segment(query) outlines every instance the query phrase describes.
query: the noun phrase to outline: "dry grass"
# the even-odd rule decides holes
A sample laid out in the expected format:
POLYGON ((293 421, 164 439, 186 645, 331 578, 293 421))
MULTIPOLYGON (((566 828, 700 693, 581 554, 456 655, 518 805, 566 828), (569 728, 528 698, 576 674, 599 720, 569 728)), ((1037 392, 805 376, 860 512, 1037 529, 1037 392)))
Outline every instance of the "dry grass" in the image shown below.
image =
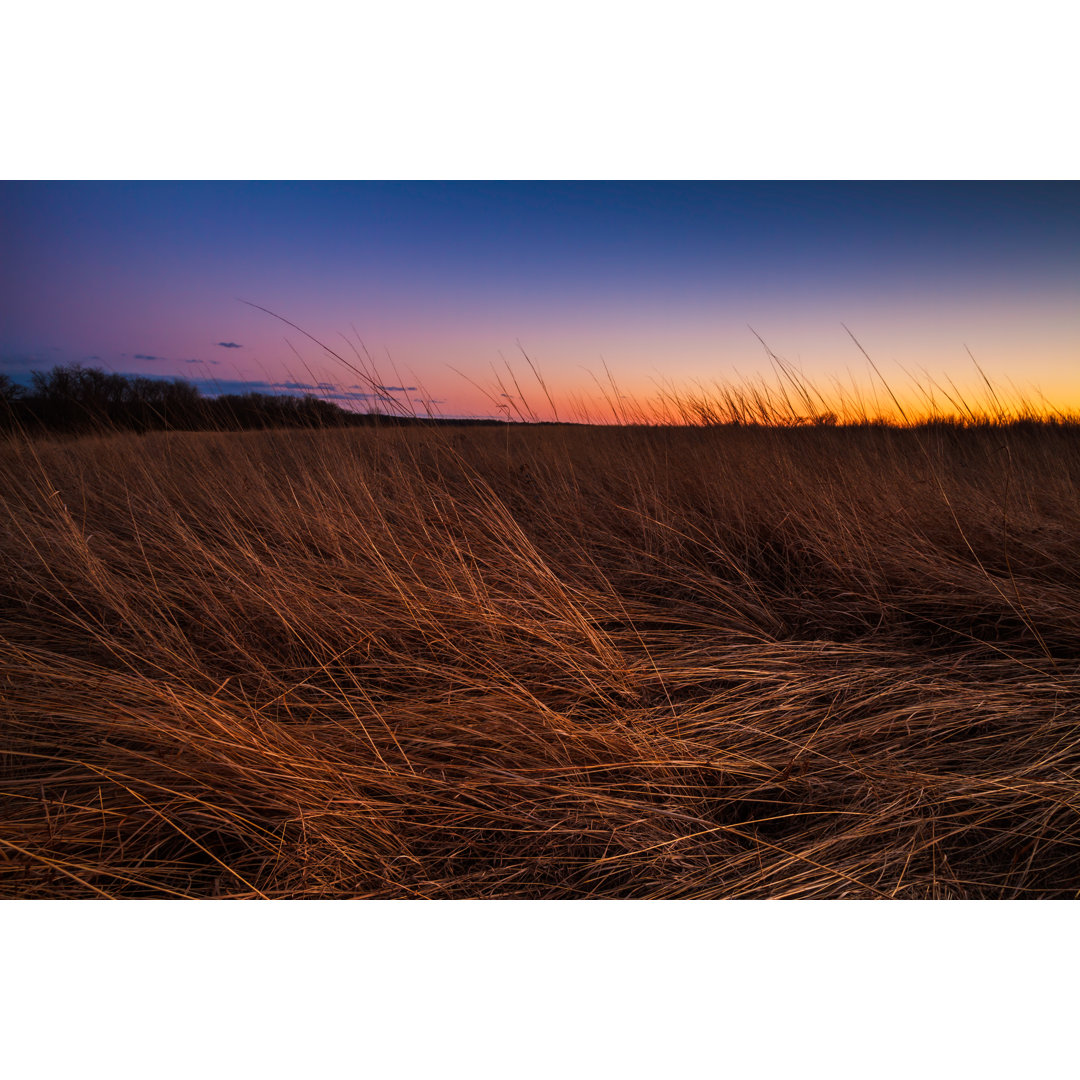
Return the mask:
POLYGON ((121 435, 54 442, 11 439, 0 448, 0 894, 10 897, 995 898, 1074 897, 1080 889, 1080 440, 1070 424, 987 425, 969 428, 536 428, 121 435))

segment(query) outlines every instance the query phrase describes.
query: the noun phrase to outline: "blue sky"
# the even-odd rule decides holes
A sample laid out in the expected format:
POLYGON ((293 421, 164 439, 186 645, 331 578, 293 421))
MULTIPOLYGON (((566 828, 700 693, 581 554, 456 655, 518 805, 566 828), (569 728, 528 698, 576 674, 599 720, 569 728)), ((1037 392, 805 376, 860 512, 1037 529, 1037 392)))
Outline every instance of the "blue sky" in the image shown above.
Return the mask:
POLYGON ((1037 386, 1060 407, 1080 407, 1080 185, 1071 182, 459 183, 348 183, 266 182, 0 183, 0 370, 22 378, 30 369, 77 361, 129 372, 286 388, 285 383, 355 385, 355 376, 306 337, 241 300, 271 308, 346 357, 363 342, 387 383, 419 386, 452 414, 491 413, 491 404, 468 380, 492 386, 492 372, 524 345, 558 395, 583 394, 606 363, 629 394, 646 397, 659 382, 688 385, 769 371, 768 358, 750 328, 814 379, 861 377, 866 365, 840 324, 847 324, 882 365, 966 378, 969 346, 991 376, 1037 386))

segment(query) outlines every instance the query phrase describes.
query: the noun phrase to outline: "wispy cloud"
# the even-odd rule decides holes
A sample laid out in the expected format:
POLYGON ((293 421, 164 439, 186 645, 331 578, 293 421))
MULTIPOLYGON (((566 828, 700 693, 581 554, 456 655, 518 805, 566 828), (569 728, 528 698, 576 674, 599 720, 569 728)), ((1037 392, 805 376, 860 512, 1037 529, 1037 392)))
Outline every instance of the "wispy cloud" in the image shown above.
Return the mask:
POLYGON ((243 347, 239 344, 234 342, 218 342, 217 345, 224 348, 234 349, 243 347))
POLYGON ((345 391, 338 391, 331 396, 336 400, 361 401, 371 401, 390 402, 395 399, 385 394, 374 394, 365 392, 345 391))
POLYGON ((193 378, 191 382, 209 395, 258 393, 277 396, 316 392, 325 393, 331 400, 376 400, 387 401, 392 400, 384 395, 352 393, 340 390, 330 383, 318 384, 291 382, 279 383, 262 380, 249 380, 202 378, 193 378))
POLYGON ((318 391, 325 392, 337 392, 337 388, 336 384, 330 382, 304 383, 292 381, 281 383, 281 387, 291 391, 296 391, 313 393, 318 391))
POLYGON ((133 358, 137 360, 146 361, 159 361, 164 359, 164 358, 148 354, 134 354, 133 358))
POLYGON ((0 357, 0 368, 17 378, 24 375, 27 379, 32 370, 45 370, 55 365, 55 360, 47 357, 40 352, 12 352, 0 357))
POLYGON ((189 380, 203 392, 209 395, 226 394, 241 394, 252 393, 271 394, 280 393, 279 387, 275 384, 260 380, 202 379, 189 380))

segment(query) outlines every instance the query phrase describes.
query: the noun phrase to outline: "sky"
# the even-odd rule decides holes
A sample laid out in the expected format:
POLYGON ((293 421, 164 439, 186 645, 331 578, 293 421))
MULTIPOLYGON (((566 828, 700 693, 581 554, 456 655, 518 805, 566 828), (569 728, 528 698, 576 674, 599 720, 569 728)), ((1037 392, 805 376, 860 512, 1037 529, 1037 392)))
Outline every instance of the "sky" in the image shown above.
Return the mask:
POLYGON ((965 387, 981 382, 967 350, 993 382, 1066 409, 1080 409, 1080 184, 1072 182, 331 182, 67 182, 0 182, 0 371, 25 382, 30 371, 75 362, 119 372, 194 379, 204 391, 319 392, 357 408, 370 408, 373 387, 355 372, 364 367, 395 395, 448 416, 504 416, 510 408, 540 418, 601 418, 603 390, 646 404, 665 390, 682 392, 777 375, 765 346, 820 388, 880 386, 847 326, 892 386, 902 388, 909 377, 965 387), (550 404, 523 356, 523 349, 546 382, 550 404))

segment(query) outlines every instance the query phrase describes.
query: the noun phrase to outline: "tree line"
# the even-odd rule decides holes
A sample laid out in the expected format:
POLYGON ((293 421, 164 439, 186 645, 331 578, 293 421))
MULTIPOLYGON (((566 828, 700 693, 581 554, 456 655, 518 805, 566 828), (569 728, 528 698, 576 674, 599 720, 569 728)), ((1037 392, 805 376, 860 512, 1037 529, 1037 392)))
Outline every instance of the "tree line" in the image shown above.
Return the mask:
POLYGON ((289 427, 312 428, 431 422, 425 419, 376 412, 358 413, 343 408, 336 403, 313 395, 281 395, 256 392, 204 395, 195 384, 181 379, 166 379, 117 374, 76 364, 57 366, 46 372, 33 372, 29 388, 0 373, 0 429, 76 433, 107 430, 243 430, 289 427))

